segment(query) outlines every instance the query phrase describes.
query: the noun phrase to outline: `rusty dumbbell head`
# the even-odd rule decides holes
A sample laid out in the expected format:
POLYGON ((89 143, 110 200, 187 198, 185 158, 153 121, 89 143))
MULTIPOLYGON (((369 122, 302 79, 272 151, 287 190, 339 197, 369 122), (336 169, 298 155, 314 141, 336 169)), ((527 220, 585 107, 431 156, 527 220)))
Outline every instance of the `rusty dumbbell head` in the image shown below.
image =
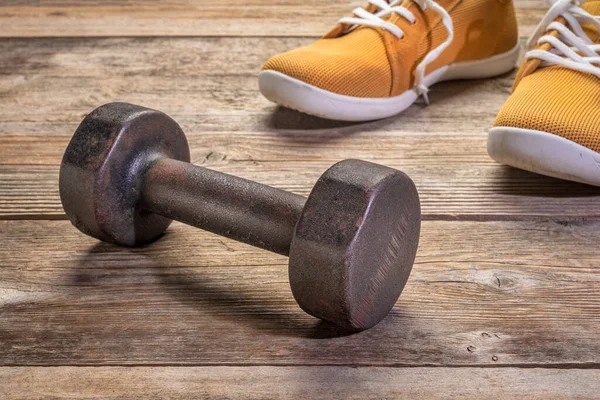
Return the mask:
POLYGON ((347 160, 334 165, 320 177, 309 196, 296 228, 290 251, 289 270, 290 282, 294 296, 301 307, 311 315, 354 329, 366 329, 375 325, 387 315, 399 297, 409 277, 417 250, 420 230, 420 206, 417 191, 412 181, 402 172, 379 165, 356 160, 347 160))
POLYGON ((352 330, 371 328, 387 315, 397 300, 410 274, 418 246, 420 226, 420 208, 417 190, 410 178, 401 172, 384 166, 357 160, 348 160, 337 163, 322 175, 307 198, 236 177, 189 164, 190 154, 185 136, 177 123, 161 112, 123 103, 111 103, 96 109, 80 125, 67 148, 60 171, 60 195, 67 216, 80 231, 107 242, 132 246, 153 241, 165 231, 173 219, 275 252, 289 256, 289 276, 293 295, 302 309, 314 316, 352 330))
POLYGON ((162 112, 124 103, 112 103, 98 108, 88 115, 80 125, 69 144, 62 161, 59 178, 60 195, 64 210, 74 226, 84 233, 106 242, 129 246, 134 246, 150 242, 161 236, 171 223, 170 219, 145 211, 140 207, 142 183, 146 173, 156 160, 164 157, 186 162, 190 162, 190 153, 186 137, 178 124, 162 112))

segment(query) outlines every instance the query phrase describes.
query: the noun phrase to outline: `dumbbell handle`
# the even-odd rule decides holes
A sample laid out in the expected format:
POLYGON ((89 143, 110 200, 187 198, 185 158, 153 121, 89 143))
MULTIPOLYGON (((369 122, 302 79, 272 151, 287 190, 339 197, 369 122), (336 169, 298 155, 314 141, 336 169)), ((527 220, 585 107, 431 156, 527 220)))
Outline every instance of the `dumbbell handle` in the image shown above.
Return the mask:
POLYGON ((289 250, 295 227, 304 207, 306 201, 305 197, 251 181, 184 162, 171 159, 161 159, 153 164, 146 173, 142 185, 142 208, 167 218, 175 220, 239 241, 283 255, 289 255, 289 250))

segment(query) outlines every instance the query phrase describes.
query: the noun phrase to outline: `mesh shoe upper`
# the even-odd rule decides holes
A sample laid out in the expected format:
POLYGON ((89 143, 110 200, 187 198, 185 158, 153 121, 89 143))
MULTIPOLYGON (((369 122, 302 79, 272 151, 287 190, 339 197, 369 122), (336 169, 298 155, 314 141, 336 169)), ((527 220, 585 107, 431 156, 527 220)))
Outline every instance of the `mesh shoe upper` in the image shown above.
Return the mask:
MULTIPOLYGON (((415 69, 425 56, 449 37, 439 14, 429 8, 424 12, 411 0, 406 0, 401 4, 414 14, 416 20, 414 24, 399 15, 389 15, 387 20, 400 28, 406 34, 401 40, 384 29, 364 26, 345 34, 341 25, 312 45, 281 54, 268 60, 262 69, 276 71, 327 91, 352 97, 377 98, 396 96, 410 89, 415 84, 415 69)), ((436 2, 449 12, 454 28, 454 39, 448 48, 433 62, 426 67, 427 74, 444 65, 459 61, 467 61, 485 58, 511 50, 519 42, 512 0, 441 0, 436 2)))
POLYGON ((555 134, 589 148, 600 153, 600 79, 590 74, 575 71, 559 66, 552 66, 538 71, 522 79, 497 116, 494 126, 510 127, 534 130, 555 134))
MULTIPOLYGON (((494 123, 494 127, 509 127, 540 131, 558 135, 600 153, 600 78, 589 73, 577 71, 558 65, 542 67, 539 60, 533 59, 523 63, 520 69, 511 95, 500 111, 494 123)), ((593 15, 600 15, 600 0, 583 4, 582 8, 593 15)), ((589 38, 596 43, 600 43, 600 34, 592 27, 584 25, 584 30, 589 38)), ((550 46, 539 46, 547 50, 550 46)), ((564 19, 559 20, 564 23, 564 19)))
POLYGON ((382 33, 379 29, 362 28, 341 37, 333 39, 322 39, 310 45, 271 58, 264 66, 263 70, 274 70, 314 86, 337 93, 357 97, 385 97, 390 94, 392 83, 392 74, 382 33))

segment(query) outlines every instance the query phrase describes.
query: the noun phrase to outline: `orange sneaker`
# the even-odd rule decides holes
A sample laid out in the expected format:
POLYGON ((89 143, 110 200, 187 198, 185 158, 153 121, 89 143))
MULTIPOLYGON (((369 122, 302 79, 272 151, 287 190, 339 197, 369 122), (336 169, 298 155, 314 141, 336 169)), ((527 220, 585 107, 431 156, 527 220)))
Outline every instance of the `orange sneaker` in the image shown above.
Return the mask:
POLYGON ((389 117, 406 109, 422 94, 427 102, 428 88, 435 83, 445 80, 482 78, 495 76, 513 70, 519 53, 517 25, 512 0, 386 0, 370 0, 366 8, 356 8, 352 17, 342 18, 334 29, 315 43, 274 57, 267 61, 259 77, 260 90, 267 99, 284 106, 325 118, 350 121, 362 121, 389 117))
POLYGON ((530 39, 528 51, 514 83, 513 92, 499 113, 488 137, 488 151, 491 157, 499 162, 519 168, 554 177, 600 186, 600 0, 589 1, 580 6, 574 1, 560 0, 555 2, 530 39))

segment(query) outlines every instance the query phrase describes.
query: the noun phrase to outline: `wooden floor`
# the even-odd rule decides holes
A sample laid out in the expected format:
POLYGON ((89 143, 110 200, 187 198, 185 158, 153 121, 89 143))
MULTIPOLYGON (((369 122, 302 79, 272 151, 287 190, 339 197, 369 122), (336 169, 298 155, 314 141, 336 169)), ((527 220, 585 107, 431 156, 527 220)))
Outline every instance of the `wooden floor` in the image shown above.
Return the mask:
MULTIPOLYGON (((274 106, 261 97, 257 89, 257 71, 269 56, 310 42, 362 1, 275 0, 99 0, 4 0, 0 5, 0 399, 71 398, 374 398, 547 399, 600 398, 600 189, 539 176, 495 164, 486 154, 486 131, 509 93, 514 73, 488 80, 437 84, 430 94, 431 106, 415 105, 400 116, 373 123, 349 124, 321 120, 274 106), (65 218, 58 195, 57 178, 62 153, 80 120, 98 104, 119 100, 163 110, 179 121, 189 137, 195 163, 306 195, 322 171, 341 158, 361 158, 400 169, 412 176, 421 192, 424 219, 420 249, 410 281, 392 313, 374 329, 347 336, 301 312, 288 288, 286 259, 176 223, 161 241, 141 249, 126 249, 100 243, 77 232, 65 218)), ((517 0, 522 37, 529 35, 548 7, 540 0, 517 0)))

